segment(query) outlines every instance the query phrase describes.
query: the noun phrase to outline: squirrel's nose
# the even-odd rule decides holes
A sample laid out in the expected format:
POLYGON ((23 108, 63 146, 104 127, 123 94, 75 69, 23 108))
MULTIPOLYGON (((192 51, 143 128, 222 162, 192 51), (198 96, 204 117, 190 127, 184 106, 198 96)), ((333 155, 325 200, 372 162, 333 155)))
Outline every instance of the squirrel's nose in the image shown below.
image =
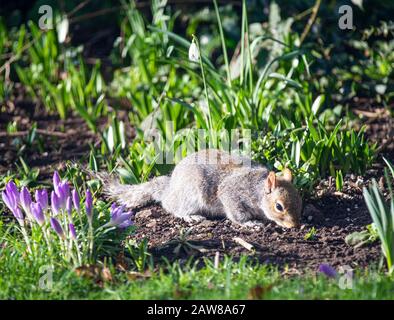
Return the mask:
POLYGON ((289 222, 284 222, 285 227, 288 228, 299 228, 300 226, 300 222, 296 221, 293 221, 289 222))

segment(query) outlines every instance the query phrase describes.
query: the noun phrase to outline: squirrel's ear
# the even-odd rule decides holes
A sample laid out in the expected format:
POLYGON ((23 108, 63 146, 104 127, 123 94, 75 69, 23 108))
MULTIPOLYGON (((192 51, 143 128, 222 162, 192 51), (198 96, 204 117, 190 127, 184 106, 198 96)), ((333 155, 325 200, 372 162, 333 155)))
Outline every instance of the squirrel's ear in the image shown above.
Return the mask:
POLYGON ((268 192, 270 192, 274 189, 275 189, 277 184, 275 172, 271 171, 272 172, 269 172, 266 182, 266 187, 268 192))
POLYGON ((283 179, 289 182, 292 182, 293 177, 292 174, 291 170, 287 168, 285 168, 282 173, 283 177, 283 179))

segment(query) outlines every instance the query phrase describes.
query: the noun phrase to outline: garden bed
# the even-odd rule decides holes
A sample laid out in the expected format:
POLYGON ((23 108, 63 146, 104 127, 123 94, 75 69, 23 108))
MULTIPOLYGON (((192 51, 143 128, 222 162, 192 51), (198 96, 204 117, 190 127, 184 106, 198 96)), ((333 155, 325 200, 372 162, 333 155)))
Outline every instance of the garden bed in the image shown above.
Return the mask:
MULTIPOLYGON (((305 202, 301 229, 284 229, 269 221, 263 228, 250 229, 235 225, 226 219, 208 220, 199 223, 189 224, 168 214, 159 205, 153 205, 136 212, 136 240, 148 238, 151 252, 159 262, 164 257, 171 261, 188 259, 191 255, 195 258, 214 257, 218 251, 221 255, 231 255, 235 257, 245 254, 262 263, 277 265, 283 269, 289 267, 289 272, 302 273, 306 270, 316 270, 322 262, 335 266, 367 267, 378 263, 381 255, 379 242, 368 244, 356 249, 345 243, 345 237, 351 233, 363 231, 367 225, 372 222, 362 195, 362 187, 368 185, 372 177, 379 181, 382 177, 382 158, 378 158, 373 169, 368 171, 365 178, 352 175, 346 176, 343 192, 337 192, 333 180, 322 180, 305 202), (179 254, 174 254, 174 249, 179 243, 175 240, 184 230, 190 230, 186 240, 200 248, 200 252, 196 250, 189 252, 181 250, 179 254), (254 247, 251 252, 233 239, 239 237, 254 247), (316 234, 306 241, 305 237, 313 226, 316 230, 316 234)), ((63 168, 67 160, 87 161, 89 150, 89 144, 94 144, 100 139, 88 127, 84 121, 76 116, 63 121, 57 117, 32 112, 34 106, 27 102, 16 102, 13 110, 3 115, 0 125, 0 145, 8 145, 0 163, 0 173, 13 169, 18 160, 17 147, 13 147, 13 141, 26 136, 33 122, 37 122, 37 141, 44 149, 42 153, 37 146, 30 147, 23 156, 28 160, 29 165, 40 170, 40 180, 49 178, 54 170, 63 168), (19 134, 7 134, 5 125, 11 121, 17 121, 19 134)), ((372 141, 386 144, 384 155, 390 160, 394 160, 394 151, 392 143, 387 143, 392 119, 376 113, 377 117, 367 118, 367 133, 372 141)), ((374 108, 364 106, 362 110, 373 114, 374 108)))

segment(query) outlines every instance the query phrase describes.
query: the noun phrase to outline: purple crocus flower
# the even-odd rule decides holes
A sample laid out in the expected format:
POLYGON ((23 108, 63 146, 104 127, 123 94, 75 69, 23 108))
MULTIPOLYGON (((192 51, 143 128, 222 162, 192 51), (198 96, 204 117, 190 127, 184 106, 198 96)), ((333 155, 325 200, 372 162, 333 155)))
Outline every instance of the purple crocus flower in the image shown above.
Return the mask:
POLYGON ((71 218, 72 214, 72 200, 70 196, 69 195, 66 201, 66 210, 70 218, 71 218))
POLYGON ((60 201, 58 197, 54 191, 52 191, 51 194, 51 203, 52 211, 56 216, 59 213, 60 207, 61 206, 60 201))
POLYGON ((74 224, 70 223, 69 226, 70 237, 75 240, 77 239, 77 236, 74 224))
POLYGON ((39 203, 42 209, 43 210, 45 211, 47 209, 48 205, 48 193, 46 189, 42 189, 40 190, 36 190, 35 193, 35 199, 37 203, 39 203))
POLYGON ((2 197, 3 201, 10 210, 14 216, 18 221, 21 225, 23 225, 24 217, 22 212, 18 206, 17 208, 17 204, 15 198, 3 191, 2 193, 2 197))
POLYGON ((37 222, 39 225, 43 225, 45 221, 45 216, 44 216, 42 208, 40 204, 38 203, 32 203, 30 207, 31 209, 32 214, 34 218, 37 222))
POLYGON ((72 200, 75 208, 78 213, 80 212, 80 200, 79 195, 77 191, 77 190, 74 189, 72 192, 72 200))
POLYGON ((110 221, 105 225, 108 226, 115 226, 119 228, 125 228, 129 227, 133 223, 131 220, 133 213, 132 211, 124 212, 125 206, 117 206, 114 202, 111 207, 110 213, 111 215, 110 221))
POLYGON ((92 217, 93 201, 91 193, 89 189, 86 192, 86 198, 85 202, 86 214, 89 220, 91 221, 92 217))
POLYGON ((51 217, 50 220, 50 224, 52 228, 58 235, 60 237, 64 239, 65 237, 64 232, 59 222, 56 218, 51 217))
POLYGON ((319 272, 324 274, 325 275, 330 278, 335 278, 337 275, 337 273, 335 269, 331 266, 327 264, 323 263, 322 265, 321 263, 318 269, 319 272))
POLYGON ((28 216, 31 216, 30 206, 32 202, 32 200, 29 192, 27 188, 25 187, 23 187, 20 194, 20 202, 22 207, 28 216))
POLYGON ((24 218, 23 214, 21 210, 18 206, 18 204, 20 200, 20 194, 15 184, 11 181, 6 185, 6 190, 2 192, 2 197, 3 201, 5 204, 10 210, 19 223, 22 225, 24 224, 24 218))

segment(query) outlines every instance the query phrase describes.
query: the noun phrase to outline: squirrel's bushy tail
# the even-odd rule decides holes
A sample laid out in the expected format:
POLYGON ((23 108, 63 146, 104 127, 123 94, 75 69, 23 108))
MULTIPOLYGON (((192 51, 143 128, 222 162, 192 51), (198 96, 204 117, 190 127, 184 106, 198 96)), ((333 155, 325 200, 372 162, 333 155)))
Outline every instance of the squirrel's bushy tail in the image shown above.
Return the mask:
POLYGON ((129 185, 121 184, 118 180, 106 173, 99 173, 95 175, 103 182, 104 192, 107 196, 120 204, 133 209, 133 208, 142 207, 153 202, 160 202, 164 189, 168 187, 170 177, 164 176, 157 177, 145 183, 133 185, 129 185))

